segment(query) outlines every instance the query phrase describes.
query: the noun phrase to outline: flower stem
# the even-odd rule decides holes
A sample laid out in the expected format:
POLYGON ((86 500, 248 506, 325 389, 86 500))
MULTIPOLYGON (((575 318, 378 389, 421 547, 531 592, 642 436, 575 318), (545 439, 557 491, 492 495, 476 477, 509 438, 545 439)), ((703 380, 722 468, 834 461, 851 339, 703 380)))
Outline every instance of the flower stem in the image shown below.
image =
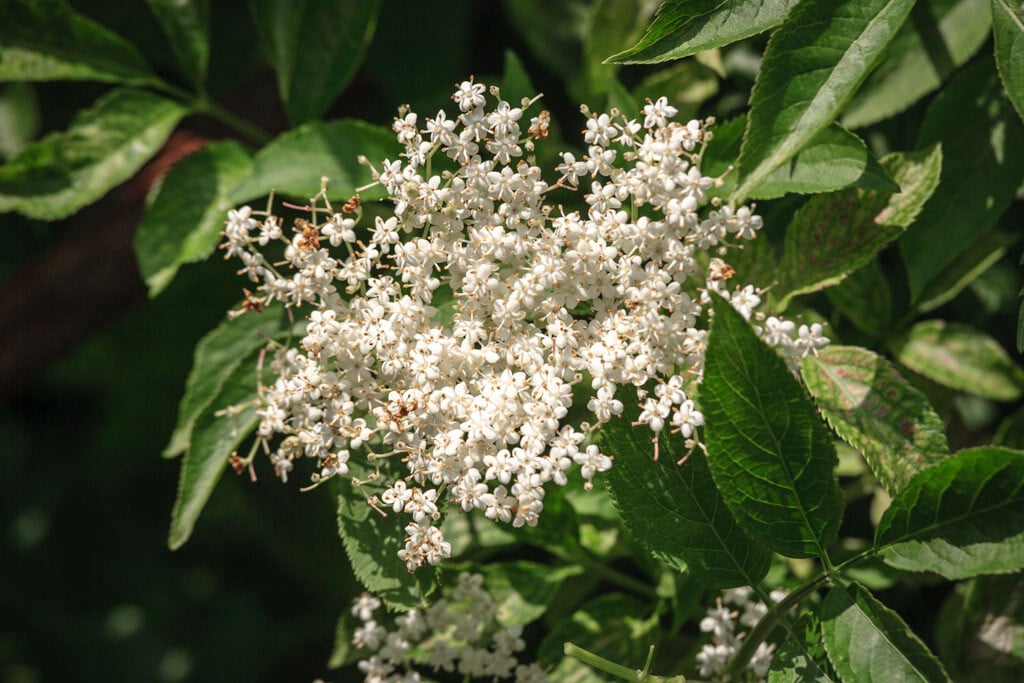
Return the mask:
POLYGON ((566 642, 562 650, 566 656, 572 657, 595 669, 634 683, 682 683, 686 680, 684 676, 673 676, 669 677, 652 675, 646 672, 653 655, 653 646, 648 656, 647 664, 643 670, 632 669, 606 659, 570 642, 566 642))

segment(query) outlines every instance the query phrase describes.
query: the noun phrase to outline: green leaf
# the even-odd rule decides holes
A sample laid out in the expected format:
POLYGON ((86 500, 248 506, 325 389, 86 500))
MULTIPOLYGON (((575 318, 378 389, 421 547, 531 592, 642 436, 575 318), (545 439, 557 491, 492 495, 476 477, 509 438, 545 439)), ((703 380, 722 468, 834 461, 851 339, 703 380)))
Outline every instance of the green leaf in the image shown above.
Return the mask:
POLYGON ((917 148, 924 148, 939 142, 943 144, 943 164, 939 187, 899 242, 907 272, 912 305, 917 306, 926 300, 925 293, 934 298, 930 286, 992 228, 1009 205, 1024 176, 1024 130, 1024 125, 1005 97, 990 60, 981 59, 962 70, 938 95, 929 109, 921 129, 917 148))
POLYGON ((936 627, 936 649, 955 680, 976 683, 1015 683, 1024 679, 1024 575, 1004 575, 981 576, 957 584, 942 606, 936 627))
POLYGON ((496 619, 503 627, 528 624, 543 616, 566 580, 584 574, 585 570, 579 565, 554 567, 524 560, 503 562, 488 562, 478 568, 484 576, 487 588, 498 604, 496 619))
POLYGON ((251 165, 251 154, 238 143, 231 140, 212 143, 177 162, 164 179, 135 236, 135 249, 141 273, 149 289, 150 297, 156 296, 171 282, 181 265, 205 259, 216 249, 227 211, 231 208, 230 193, 247 174, 251 165))
MULTIPOLYGON (((185 391, 179 406, 178 419, 170 440, 163 453, 164 457, 174 457, 187 451, 190 447, 196 422, 203 415, 225 390, 226 384, 243 362, 275 336, 281 327, 279 317, 269 311, 261 314, 248 313, 233 319, 229 317, 216 328, 204 336, 196 346, 193 365, 186 382, 185 391)), ((249 372, 253 379, 251 388, 255 394, 255 372, 249 372)))
POLYGON ((176 61, 189 82, 196 86, 202 86, 206 76, 209 54, 209 10, 207 0, 147 0, 150 9, 158 20, 167 38, 176 61))
POLYGON ((145 91, 122 88, 109 92, 88 109, 78 113, 66 131, 53 133, 27 147, 16 157, 0 168, 0 212, 15 211, 32 218, 43 220, 55 220, 66 217, 103 196, 110 189, 131 177, 164 143, 187 110, 173 101, 145 91))
POLYGON ((960 255, 937 274, 922 291, 916 307, 918 312, 928 312, 952 300, 1005 255, 1009 247, 1017 241, 1017 235, 997 229, 986 232, 976 239, 960 255))
POLYGON ((153 84, 159 82, 144 59, 130 43, 97 23, 74 11, 62 0, 5 0, 0 7, 0 81, 90 80, 138 85, 153 84))
MULTIPOLYGON (((331 200, 344 201, 356 194, 356 189, 373 182, 370 169, 358 163, 358 156, 363 155, 379 169, 381 161, 386 158, 396 159, 401 150, 393 134, 386 129, 357 120, 344 119, 330 122, 313 122, 288 131, 270 143, 256 154, 248 179, 232 192, 232 204, 241 204, 266 195, 273 189, 278 193, 298 198, 310 198, 319 191, 322 176, 327 176, 329 180, 328 196, 331 200)), ((386 196, 380 185, 360 193, 363 199, 376 199, 386 196)))
MULTIPOLYGON (((860 138, 835 123, 817 135, 787 163, 770 173, 764 181, 751 191, 750 197, 757 199, 775 198, 791 192, 801 194, 827 192, 850 187, 896 191, 900 188, 894 183, 889 172, 870 155, 860 138)), ((705 152, 702 163, 702 170, 705 175, 718 176, 735 163, 739 154, 745 122, 743 118, 734 118, 713 127, 714 135, 705 152)), ((723 187, 713 189, 714 196, 729 196, 736 188, 736 173, 725 176, 723 187)))
MULTIPOLYGON (((411 518, 390 511, 384 516, 369 506, 367 499, 370 495, 380 495, 384 488, 367 485, 358 488, 353 485, 351 477, 338 477, 338 522, 339 532, 354 574, 364 587, 392 609, 408 610, 420 607, 436 583, 436 568, 427 566, 413 572, 408 572, 405 562, 396 555, 405 545, 405 528, 411 518)), ((350 473, 364 482, 371 471, 354 459, 349 461, 350 473)))
POLYGON ((740 529, 717 489, 703 453, 692 453, 682 465, 675 464, 686 454, 679 439, 662 433, 659 438, 659 460, 655 462, 650 430, 645 426, 631 427, 639 413, 638 408, 628 401, 623 416, 597 433, 603 451, 615 457, 615 463, 607 476, 608 487, 615 505, 632 538, 655 557, 677 571, 688 570, 706 585, 723 588, 755 585, 767 574, 771 557, 766 548, 751 539, 740 529))
POLYGON ((854 583, 833 587, 823 601, 821 608, 822 631, 825 648, 837 672, 844 681, 889 683, 917 681, 924 683, 936 683, 950 680, 941 664, 895 612, 883 605, 866 589, 854 583))
POLYGON ((883 487, 892 495, 903 489, 917 472, 948 457, 949 452, 942 421, 928 402, 926 397, 906 381, 886 359, 864 348, 848 346, 828 346, 816 356, 805 357, 801 362, 802 376, 819 409, 836 432, 862 454, 883 487))
POLYGON ((381 0, 249 0, 250 9, 260 39, 276 71, 278 87, 292 126, 318 118, 325 113, 356 72, 373 35, 381 0))
POLYGON ((686 57, 711 48, 723 46, 767 30, 781 23, 791 8, 796 4, 796 0, 769 0, 765 2, 754 2, 747 0, 667 0, 661 5, 653 22, 641 40, 632 47, 609 57, 607 61, 621 63, 656 63, 686 57))
POLYGON ((922 471, 893 500, 881 519, 876 534, 876 546, 885 562, 891 566, 906 570, 935 572, 949 579, 960 579, 987 573, 1007 573, 1024 569, 1024 452, 1000 447, 986 446, 962 451, 941 463, 922 471))
POLYGON ((521 60, 514 51, 507 49, 504 54, 504 66, 501 84, 501 97, 516 107, 523 98, 532 98, 538 94, 521 60))
POLYGON ((883 337, 892 331, 892 297, 890 285, 876 257, 866 265, 854 271, 837 285, 824 290, 834 307, 849 319, 860 330, 875 337, 883 337))
POLYGON ((610 51, 623 49, 637 41, 642 35, 649 19, 653 14, 658 4, 658 0, 596 0, 591 7, 588 30, 584 33, 583 52, 588 88, 590 97, 607 92, 610 85, 620 68, 618 64, 608 63, 604 60, 610 51))
POLYGON ((194 421, 188 450, 182 461, 177 495, 173 509, 168 544, 171 550, 177 550, 188 540, 203 509, 218 482, 231 454, 253 430, 259 421, 255 401, 257 382, 257 374, 252 357, 246 362, 237 364, 223 381, 215 398, 210 400, 194 421), (228 414, 216 415, 220 410, 227 410, 228 414))
POLYGON ((548 677, 552 681, 588 683, 597 680, 607 680, 604 674, 599 674, 577 660, 563 656, 564 643, 570 641, 607 659, 631 668, 640 668, 645 660, 649 643, 658 642, 657 618, 649 619, 650 607, 637 598, 619 593, 608 593, 593 599, 568 618, 560 621, 549 632, 540 646, 537 657, 543 665, 555 667, 548 677))
POLYGON ((884 158, 883 164, 897 180, 902 190, 893 195, 888 192, 852 190, 813 197, 797 212, 787 229, 784 250, 780 265, 779 308, 784 309, 794 296, 819 290, 837 284, 852 272, 868 264, 881 249, 901 235, 937 187, 942 163, 940 147, 935 147, 918 153, 907 154, 895 153, 884 158))
MULTIPOLYGON (((654 100, 662 96, 666 96, 670 103, 678 109, 677 120, 683 121, 696 117, 701 106, 719 92, 719 76, 710 68, 693 60, 679 62, 646 76, 632 91, 632 98, 635 102, 644 103, 647 98, 654 100)), ((632 111, 622 111, 631 117, 641 112, 639 108, 632 111)))
POLYGON ((967 325, 939 320, 928 320, 916 324, 895 346, 896 356, 900 362, 916 372, 944 386, 998 401, 1015 401, 1024 393, 1024 371, 992 337, 967 325))
POLYGON ((996 64, 1005 89, 1019 116, 1024 118, 1024 7, 1018 2, 1014 3, 1007 0, 991 0, 992 21, 995 44, 995 54, 996 64))
POLYGON ((868 126, 903 111, 922 97, 939 88, 950 74, 974 55, 987 39, 991 21, 986 6, 988 0, 928 0, 916 4, 910 16, 887 48, 881 61, 854 96, 841 117, 843 124, 852 128, 868 126))
POLYGON ((760 340, 745 319, 717 294, 713 294, 714 310, 701 389, 701 403, 706 423, 707 458, 717 487, 743 530, 772 550, 789 557, 824 557, 826 546, 835 540, 844 504, 834 471, 837 460, 832 440, 808 396, 777 353, 760 340))
POLYGON ((607 98, 605 109, 609 110, 616 108, 622 113, 627 116, 632 116, 634 112, 641 111, 636 99, 617 79, 611 79, 606 85, 607 98))
POLYGON ((914 0, 805 0, 797 5, 769 41, 752 95, 748 126, 739 161, 741 184, 732 197, 738 201, 747 196, 775 170, 788 161, 834 120, 880 57, 884 49, 906 18, 914 0))
POLYGON ((545 0, 505 0, 503 6, 510 22, 517 30, 518 35, 543 65, 559 76, 568 80, 578 76, 581 66, 582 44, 590 23, 591 4, 585 0, 565 0, 555 3, 545 0))
POLYGON ((5 161, 21 152, 37 135, 40 124, 38 100, 34 87, 24 83, 10 83, 0 86, 0 159, 5 161))
POLYGON ((773 657, 767 679, 768 683, 829 683, 839 680, 832 669, 821 640, 819 619, 812 613, 804 613, 791 628, 792 635, 784 640, 773 657))

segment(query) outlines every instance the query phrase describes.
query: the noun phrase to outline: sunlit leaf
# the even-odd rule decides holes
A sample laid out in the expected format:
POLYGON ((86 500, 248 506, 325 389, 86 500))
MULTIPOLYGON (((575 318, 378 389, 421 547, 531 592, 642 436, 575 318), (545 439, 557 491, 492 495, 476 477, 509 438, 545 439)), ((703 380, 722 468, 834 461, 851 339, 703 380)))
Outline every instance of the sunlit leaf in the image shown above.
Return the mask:
POLYGON ((1024 117, 1024 7, 1020 3, 1007 0, 991 0, 992 21, 995 44, 995 55, 997 67, 1005 89, 1019 116, 1024 117))

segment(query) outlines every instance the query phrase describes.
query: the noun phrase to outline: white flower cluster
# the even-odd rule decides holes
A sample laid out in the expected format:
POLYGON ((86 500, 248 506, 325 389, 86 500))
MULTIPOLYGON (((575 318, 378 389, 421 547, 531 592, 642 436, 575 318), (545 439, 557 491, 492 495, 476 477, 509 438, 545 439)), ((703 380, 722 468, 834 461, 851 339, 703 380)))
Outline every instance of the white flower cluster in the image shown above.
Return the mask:
MULTIPOLYGON (((716 605, 708 609, 705 617, 700 622, 700 630, 711 634, 711 642, 704 645, 696 656, 700 677, 715 680, 724 673, 740 646, 745 632, 739 632, 738 628, 752 629, 768 611, 766 604, 753 598, 753 590, 748 586, 724 591, 722 596, 716 600, 716 605)), ((775 651, 773 645, 762 641, 746 666, 759 682, 765 680, 775 651)), ((782 590, 775 590, 769 595, 774 602, 782 600, 787 593, 782 590)))
POLYGON ((662 98, 643 107, 641 122, 616 112, 587 116, 583 158, 562 152, 557 181, 549 185, 533 158, 534 143, 548 135, 547 111, 521 125, 529 99, 517 106, 501 99, 490 109, 485 85, 469 80, 452 95, 460 112, 452 119, 443 111, 423 121, 403 107, 393 127, 405 150, 399 159, 385 160, 373 172, 394 206, 390 214, 361 227, 363 208, 356 196, 338 213, 325 201, 287 232, 277 217, 243 208, 229 212, 224 247, 259 288, 246 307, 255 310, 274 300, 312 307, 300 348, 278 349, 272 364, 278 380, 263 389, 259 433, 266 445, 277 434, 285 437, 269 456, 282 478, 301 454, 318 460, 318 480, 346 472, 352 456, 379 464, 385 457, 401 460, 404 469, 371 504, 409 516, 404 558, 410 570, 448 557, 451 548, 435 525, 445 505, 518 526, 537 524, 548 482, 563 486, 574 464, 586 482, 612 466, 611 457, 586 440, 592 430, 622 413, 624 401, 640 406, 639 422, 656 432, 666 427, 682 434, 690 449, 698 445, 703 416, 688 394, 701 379, 707 326, 702 318, 713 290, 723 294, 747 318, 765 322, 761 335, 789 356, 798 357, 827 343, 819 327, 801 327, 755 312, 762 299, 753 285, 732 286, 733 269, 720 257, 756 235, 762 220, 747 207, 722 205, 707 194, 721 180, 701 175, 700 155, 710 135, 705 122, 675 123, 676 110, 662 98), (260 250, 275 240, 285 242, 283 262, 271 263, 260 250), (582 210, 563 209, 583 184, 582 210))
POLYGON ((377 622, 374 615, 382 603, 371 594, 364 594, 353 603, 352 612, 362 623, 354 632, 352 642, 357 648, 373 651, 373 655, 359 662, 358 667, 365 675, 365 683, 419 683, 423 678, 413 666, 417 663, 432 668, 434 672, 456 672, 466 678, 511 679, 518 683, 543 683, 549 679, 538 664, 520 664, 515 655, 526 647, 521 637, 522 626, 501 627, 497 621, 497 603, 483 585, 483 576, 461 573, 452 592, 423 611, 413 610, 396 618, 392 630, 377 622))

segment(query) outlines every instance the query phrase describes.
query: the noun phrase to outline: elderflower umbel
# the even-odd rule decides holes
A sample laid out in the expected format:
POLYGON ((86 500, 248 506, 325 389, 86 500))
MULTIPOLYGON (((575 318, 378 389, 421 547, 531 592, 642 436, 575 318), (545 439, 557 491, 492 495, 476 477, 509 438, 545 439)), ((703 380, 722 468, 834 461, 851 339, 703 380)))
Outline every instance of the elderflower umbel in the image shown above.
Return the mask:
POLYGON ((534 146, 547 136, 549 117, 543 110, 521 129, 533 100, 514 104, 472 79, 460 84, 452 97, 459 111, 422 117, 402 106, 393 127, 404 153, 371 166, 393 209, 367 226, 358 195, 336 213, 320 192, 306 218, 297 219, 289 235, 276 217, 245 207, 229 212, 223 248, 244 263, 243 273, 261 284, 246 306, 255 311, 274 301, 311 310, 299 348, 277 348, 271 366, 278 378, 261 392, 259 433, 281 478, 301 454, 318 461, 317 480, 348 473, 353 458, 373 469, 389 458, 401 463, 378 471, 388 478, 384 492, 367 498, 379 511, 405 515, 406 543, 400 554, 410 570, 448 558, 452 550, 437 525, 442 509, 483 512, 490 519, 520 526, 538 523, 547 484, 564 485, 574 468, 586 482, 612 466, 611 456, 587 441, 593 430, 621 415, 626 401, 641 408, 639 423, 656 432, 666 428, 681 434, 689 450, 699 446, 704 416, 690 395, 702 377, 710 290, 722 294, 748 319, 763 322, 759 333, 792 361, 825 345, 820 326, 799 326, 759 313, 760 293, 753 285, 733 284, 734 269, 722 258, 758 233, 762 220, 748 207, 723 205, 708 194, 721 180, 701 174, 700 155, 711 134, 705 121, 674 122, 677 111, 663 97, 644 106, 642 123, 617 111, 586 115, 585 154, 563 152, 552 184, 533 160, 534 146), (284 243, 283 263, 263 258, 260 248, 277 239, 284 243), (584 211, 562 208, 581 189, 584 211), (573 405, 589 410, 586 420, 569 419, 573 405), (498 101, 488 108, 488 91, 498 101))
MULTIPOLYGON (((704 645, 696 657, 700 676, 713 681, 720 679, 720 674, 724 673, 740 646, 745 633, 754 627, 767 612, 768 608, 764 603, 753 598, 753 590, 748 587, 725 590, 721 598, 716 599, 716 605, 707 609, 705 618, 700 621, 700 630, 711 634, 711 641, 704 645), (739 632, 737 627, 744 627, 747 631, 739 632)), ((758 681, 765 681, 775 650, 775 645, 761 642, 746 666, 758 681)), ((776 590, 769 595, 776 603, 786 596, 786 591, 776 590)))
POLYGON ((367 683, 402 683, 424 680, 414 667, 417 663, 434 671, 457 672, 467 679, 482 678, 493 681, 512 680, 518 683, 544 683, 549 679, 537 664, 520 664, 515 654, 526 648, 521 636, 522 626, 503 627, 497 622, 498 605, 493 596, 484 588, 482 575, 461 573, 455 586, 440 599, 423 611, 413 610, 396 618, 391 629, 377 622, 376 613, 382 602, 368 593, 354 600, 351 612, 361 623, 353 632, 352 643, 357 649, 373 652, 370 656, 357 664, 367 683))

